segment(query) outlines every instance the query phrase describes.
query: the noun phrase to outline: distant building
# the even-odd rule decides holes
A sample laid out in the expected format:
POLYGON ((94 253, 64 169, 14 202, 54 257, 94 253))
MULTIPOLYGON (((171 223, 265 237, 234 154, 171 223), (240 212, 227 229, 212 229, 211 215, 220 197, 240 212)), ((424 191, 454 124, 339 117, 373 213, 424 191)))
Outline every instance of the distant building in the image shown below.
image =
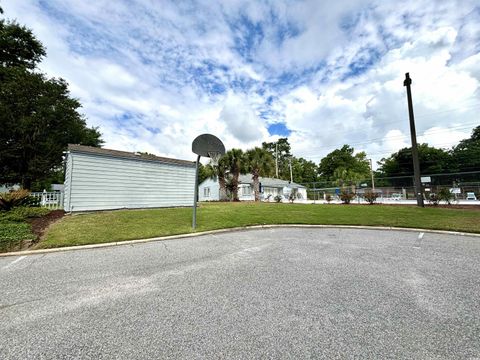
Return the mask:
POLYGON ((66 165, 64 189, 64 209, 69 212, 98 210, 188 206, 193 206, 195 180, 195 163, 191 161, 180 160, 155 156, 79 145, 69 145, 66 160, 66 165))
POLYGON ((0 184, 0 193, 11 192, 9 191, 19 190, 21 185, 17 184, 10 186, 0 184))
MULTIPOLYGON (((284 180, 272 178, 259 177, 259 181, 261 185, 261 200, 266 201, 274 201, 275 196, 281 196, 284 201, 287 201, 291 193, 293 193, 296 201, 305 201, 307 198, 306 187, 301 185, 284 180)), ((217 179, 209 178, 202 182, 199 186, 199 201, 220 201, 220 187, 217 179)), ((239 179, 238 196, 239 200, 244 201, 253 201, 255 200, 252 175, 240 175, 239 179)))

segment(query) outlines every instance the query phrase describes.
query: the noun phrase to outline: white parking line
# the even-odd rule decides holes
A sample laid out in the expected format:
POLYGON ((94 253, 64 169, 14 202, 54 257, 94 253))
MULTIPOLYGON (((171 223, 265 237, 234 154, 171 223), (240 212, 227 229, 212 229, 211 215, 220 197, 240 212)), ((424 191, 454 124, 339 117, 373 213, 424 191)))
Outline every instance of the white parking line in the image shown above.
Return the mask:
POLYGON ((416 244, 413 247, 413 248, 418 249, 422 248, 421 247, 421 242, 425 234, 424 232, 420 232, 418 236, 416 244))
POLYGON ((2 266, 2 270, 9 268, 9 267, 25 258, 26 258, 26 256, 22 256, 18 258, 7 265, 3 267, 2 266))

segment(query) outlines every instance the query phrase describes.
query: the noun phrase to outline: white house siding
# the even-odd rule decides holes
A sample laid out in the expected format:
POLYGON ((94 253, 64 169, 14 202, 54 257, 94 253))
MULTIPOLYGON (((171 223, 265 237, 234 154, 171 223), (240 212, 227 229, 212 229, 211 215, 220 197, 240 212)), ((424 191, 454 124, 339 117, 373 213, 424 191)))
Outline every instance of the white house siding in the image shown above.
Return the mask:
POLYGON ((252 186, 248 184, 239 184, 238 189, 238 197, 240 201, 254 201, 255 199, 254 191, 253 186, 252 186))
POLYGON ((202 182, 199 186, 199 196, 198 200, 201 201, 218 201, 219 199, 219 185, 218 181, 215 180, 210 178, 202 182), (205 190, 208 189, 207 191, 205 190))
MULTIPOLYGON (((289 198, 285 198, 284 189, 285 186, 289 185, 289 181, 267 178, 261 178, 259 183, 262 183, 262 191, 261 198, 265 201, 274 201, 275 196, 280 195, 284 196, 284 201, 287 202, 289 198), (280 184, 277 186, 271 186, 271 182, 280 184), (270 183, 270 186, 263 184, 270 183)), ((199 185, 199 201, 219 201, 219 186, 218 181, 211 179, 207 179, 199 185), (205 192, 208 187, 209 191, 205 192)), ((250 175, 240 175, 240 182, 238 188, 238 197, 240 201, 254 201, 255 197, 252 181, 250 175)), ((292 188, 301 195, 301 199, 297 198, 295 202, 301 202, 307 200, 306 188, 297 184, 293 184, 292 188)))
POLYGON ((190 166, 152 161, 121 158, 110 156, 72 152, 68 154, 65 184, 65 211, 79 211, 102 210, 126 208, 137 208, 187 206, 193 206, 195 171, 194 165, 190 166))
POLYGON ((70 205, 71 185, 71 181, 72 171, 73 161, 72 156, 67 156, 66 161, 65 171, 64 192, 64 209, 70 209, 70 205))

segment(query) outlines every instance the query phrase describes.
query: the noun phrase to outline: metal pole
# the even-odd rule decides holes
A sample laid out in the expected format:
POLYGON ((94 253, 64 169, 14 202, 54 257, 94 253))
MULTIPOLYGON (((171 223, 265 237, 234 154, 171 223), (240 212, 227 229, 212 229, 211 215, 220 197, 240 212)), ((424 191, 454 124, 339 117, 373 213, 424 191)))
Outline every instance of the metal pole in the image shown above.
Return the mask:
POLYGON ((293 182, 293 177, 292 168, 291 157, 289 158, 290 164, 290 180, 292 184, 293 182))
POLYGON ((417 201, 417 206, 424 207, 422 186, 421 185, 420 172, 420 168, 416 136, 413 107, 411 92, 411 85, 412 81, 407 72, 405 75, 404 85, 407 89, 407 97, 409 114, 410 128, 412 147, 412 154, 414 170, 414 180, 415 190, 417 201))
POLYGON ((370 169, 371 173, 372 189, 373 194, 375 191, 374 176, 373 172, 372 159, 368 159, 370 160, 370 169))
POLYGON ((276 178, 278 178, 278 142, 277 140, 276 147, 275 163, 276 169, 276 178))
POLYGON ((197 206, 198 190, 198 177, 199 167, 200 155, 198 155, 196 163, 195 180, 194 198, 193 207, 193 213, 192 228, 195 229, 196 229, 196 210, 197 206))

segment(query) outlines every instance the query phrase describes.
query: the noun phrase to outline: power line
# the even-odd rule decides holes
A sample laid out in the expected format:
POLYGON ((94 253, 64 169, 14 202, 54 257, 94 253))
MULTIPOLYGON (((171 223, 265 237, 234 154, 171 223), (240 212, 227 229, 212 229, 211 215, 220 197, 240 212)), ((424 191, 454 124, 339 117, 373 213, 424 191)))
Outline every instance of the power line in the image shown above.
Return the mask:
MULTIPOLYGON (((355 145, 366 145, 374 143, 381 140, 385 141, 399 139, 407 138, 407 136, 402 134, 403 135, 395 135, 376 138, 371 139, 367 141, 357 142, 347 144, 350 146, 355 145)), ((428 135, 436 134, 445 132, 449 132, 453 130, 458 130, 471 128, 472 125, 476 125, 479 123, 475 122, 470 124, 458 126, 451 127, 447 129, 442 129, 434 130, 428 133, 428 135)), ((336 148, 345 145, 345 143, 338 143, 340 144, 326 146, 312 147, 312 149, 317 150, 336 148)), ((308 151, 307 154, 312 152, 308 151)))

